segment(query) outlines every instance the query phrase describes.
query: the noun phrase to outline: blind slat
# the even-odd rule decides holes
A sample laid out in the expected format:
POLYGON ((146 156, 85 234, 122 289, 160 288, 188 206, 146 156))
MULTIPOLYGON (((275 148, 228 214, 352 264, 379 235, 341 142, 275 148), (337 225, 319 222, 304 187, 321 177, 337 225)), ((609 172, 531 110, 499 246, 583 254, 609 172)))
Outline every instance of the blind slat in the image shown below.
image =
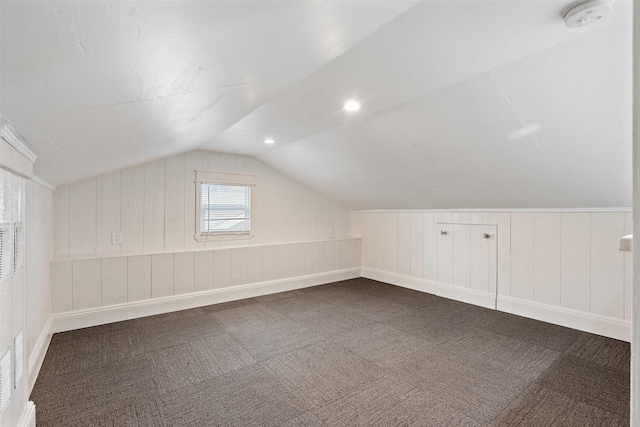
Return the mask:
POLYGON ((200 222, 201 233, 225 233, 246 232, 250 231, 251 208, 250 204, 251 198, 251 186, 239 185, 209 184, 202 182, 201 187, 200 222))

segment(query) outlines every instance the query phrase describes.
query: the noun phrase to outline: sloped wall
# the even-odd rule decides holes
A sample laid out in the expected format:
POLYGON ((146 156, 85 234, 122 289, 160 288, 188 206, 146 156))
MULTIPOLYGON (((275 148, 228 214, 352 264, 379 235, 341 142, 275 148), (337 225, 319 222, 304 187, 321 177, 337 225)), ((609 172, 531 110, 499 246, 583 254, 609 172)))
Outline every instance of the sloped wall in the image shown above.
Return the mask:
MULTIPOLYGON (((497 300, 497 309, 629 341, 631 313, 632 263, 631 253, 618 251, 618 239, 632 230, 632 212, 612 211, 516 211, 485 212, 413 211, 372 211, 350 212, 350 233, 362 238, 362 276, 382 280, 476 303, 497 300), (443 282, 439 257, 438 243, 440 224, 494 224, 497 230, 497 258, 492 275, 497 281, 497 295, 484 294, 464 285, 454 286, 443 282)), ((469 245, 459 254, 453 253, 453 260, 461 256, 469 256, 469 245)))
POLYGON ((200 150, 196 150, 56 188, 55 196, 55 257, 120 253, 125 254, 141 254, 162 251, 176 251, 210 247, 331 239, 347 236, 348 213, 332 202, 252 157, 200 150), (253 240, 246 240, 200 243, 195 241, 195 195, 194 170, 205 170, 256 174, 257 183, 253 196, 253 240), (112 231, 123 231, 122 245, 111 245, 112 231))

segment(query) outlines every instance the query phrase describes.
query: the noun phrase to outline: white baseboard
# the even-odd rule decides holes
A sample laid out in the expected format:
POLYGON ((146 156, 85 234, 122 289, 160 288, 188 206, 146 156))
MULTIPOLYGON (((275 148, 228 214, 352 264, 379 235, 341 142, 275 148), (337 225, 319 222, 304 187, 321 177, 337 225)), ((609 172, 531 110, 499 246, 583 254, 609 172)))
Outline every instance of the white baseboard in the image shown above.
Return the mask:
POLYGON ((137 318, 232 301, 292 290, 360 277, 360 267, 271 281, 262 282, 245 285, 152 299, 57 314, 53 315, 53 324, 52 333, 61 332, 137 318))
POLYGON ((396 273, 375 269, 362 267, 362 277, 371 279, 415 290, 432 294, 443 297, 489 308, 495 309, 496 305, 496 297, 492 294, 471 289, 442 283, 427 279, 414 277, 396 273))
POLYGON ((364 267, 361 267, 361 274, 362 277, 387 283, 427 293, 434 294, 436 293, 436 286, 435 282, 427 279, 413 277, 411 276, 394 273, 381 270, 364 267))
POLYGON ((17 427, 36 427, 36 414, 35 405, 32 401, 28 401, 18 422, 17 427))
POLYGON ((52 318, 50 317, 43 327, 32 352, 29 356, 28 367, 29 393, 31 393, 42 365, 52 337, 52 318))
POLYGON ((489 293, 438 282, 370 268, 362 267, 362 277, 363 277, 455 300, 542 321, 620 340, 630 342, 631 336, 631 322, 608 317, 506 296, 499 296, 489 293))
POLYGON ((476 290, 448 284, 437 282, 436 285, 436 295, 447 298, 475 305, 496 310, 496 295, 491 293, 476 290))
POLYGON ((620 340, 630 342, 631 338, 631 322, 619 319, 569 309, 511 297, 507 296, 498 296, 497 305, 498 310, 509 313, 587 332, 620 340))

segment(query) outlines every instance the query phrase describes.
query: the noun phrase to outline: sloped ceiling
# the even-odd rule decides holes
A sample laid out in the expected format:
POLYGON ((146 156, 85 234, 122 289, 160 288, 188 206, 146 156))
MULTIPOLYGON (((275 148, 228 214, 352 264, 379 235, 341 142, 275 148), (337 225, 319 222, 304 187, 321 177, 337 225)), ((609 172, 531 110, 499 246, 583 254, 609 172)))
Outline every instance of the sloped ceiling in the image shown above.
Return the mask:
POLYGON ((555 0, 435 1, 293 1, 55 2, 1 2, 1 85, 0 113, 39 153, 35 174, 57 185, 195 148, 253 155, 351 209, 404 208, 518 208, 623 207, 631 204, 631 0, 615 0, 612 17, 585 28, 566 29, 560 12, 571 3, 555 0), (362 111, 350 114, 342 110, 343 102, 354 97, 362 103, 362 111), (262 143, 267 136, 277 140, 272 146, 262 143))

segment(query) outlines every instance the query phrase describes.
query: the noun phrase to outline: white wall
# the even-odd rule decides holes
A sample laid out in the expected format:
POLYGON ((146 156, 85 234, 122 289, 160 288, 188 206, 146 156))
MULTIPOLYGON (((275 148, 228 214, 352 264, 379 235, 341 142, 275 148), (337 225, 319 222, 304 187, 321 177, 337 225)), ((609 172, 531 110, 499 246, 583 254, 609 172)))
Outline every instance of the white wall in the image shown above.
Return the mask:
POLYGON ((54 190, 30 180, 26 180, 25 217, 25 231, 26 235, 25 256, 26 300, 26 324, 25 339, 30 385, 32 387, 50 339, 51 311, 50 270, 50 262, 53 256, 53 208, 54 190))
MULTIPOLYGON (((440 284, 447 285, 438 274, 438 222, 464 224, 492 224, 497 226, 497 256, 496 265, 498 308, 531 317, 546 316, 543 320, 578 328, 629 340, 631 309, 632 255, 618 251, 618 239, 632 230, 632 212, 554 212, 548 211, 522 212, 382 211, 361 211, 350 213, 350 234, 362 237, 362 257, 363 275, 394 281, 398 284, 409 284, 437 291, 440 284)), ((483 297, 491 298, 474 290, 456 289, 457 294, 471 302, 483 297)))
MULTIPOLYGON (((640 216, 640 8, 634 3, 633 18, 634 22, 633 29, 633 195, 634 219, 635 223, 633 233, 633 246, 637 249, 632 253, 636 265, 640 265, 640 216)), ((633 297, 633 306, 631 358, 631 415, 631 426, 640 426, 640 290, 640 267, 633 272, 632 286, 635 290, 633 297)))
POLYGON ((219 297, 245 296, 247 287, 272 292, 285 282, 294 287, 318 283, 322 276, 326 281, 337 280, 349 271, 349 277, 358 277, 360 262, 359 239, 348 239, 348 213, 330 201, 252 157, 197 150, 56 188, 54 205, 55 256, 51 264, 52 309, 55 331, 88 325, 99 321, 114 321, 152 313, 145 306, 168 311, 184 308, 184 300, 200 298, 200 305, 214 301, 219 297), (195 240, 195 170, 247 173, 256 175, 256 185, 253 190, 252 223, 253 239, 229 240, 200 243, 195 240), (112 231, 123 231, 122 245, 111 245, 112 231), (120 310, 121 315, 99 317, 104 310, 120 310))
POLYGON ((110 253, 141 254, 164 250, 169 251, 247 244, 247 240, 201 243, 195 242, 195 197, 194 170, 205 170, 256 174, 257 183, 253 196, 253 238, 249 243, 258 244, 338 238, 347 236, 347 212, 330 201, 252 157, 207 151, 197 150, 56 188, 55 196, 55 256, 106 254, 110 253), (122 245, 111 245, 112 231, 123 231, 122 245))
MULTIPOLYGON (((26 340, 25 319, 25 269, 21 268, 0 282, 0 356, 4 355, 6 351, 14 351, 14 339, 22 329, 26 340)), ((25 179, 12 174, 4 169, 0 169, 0 223, 12 223, 24 221, 24 197, 25 179)), ((19 382, 14 382, 14 378, 7 379, 11 382, 11 400, 8 407, 0 417, 0 425, 12 426, 17 424, 27 404, 29 391, 28 380, 26 350, 21 359, 24 369, 19 382)), ((15 358, 11 356, 11 370, 13 378, 15 371, 15 358)), ((13 255, 12 250, 8 255, 13 255)), ((10 243, 13 245, 13 238, 10 243)))
POLYGON ((164 312, 205 305, 358 277, 360 273, 360 238, 348 238, 310 242, 244 246, 144 255, 93 257, 51 262, 53 327, 56 332, 164 312))

